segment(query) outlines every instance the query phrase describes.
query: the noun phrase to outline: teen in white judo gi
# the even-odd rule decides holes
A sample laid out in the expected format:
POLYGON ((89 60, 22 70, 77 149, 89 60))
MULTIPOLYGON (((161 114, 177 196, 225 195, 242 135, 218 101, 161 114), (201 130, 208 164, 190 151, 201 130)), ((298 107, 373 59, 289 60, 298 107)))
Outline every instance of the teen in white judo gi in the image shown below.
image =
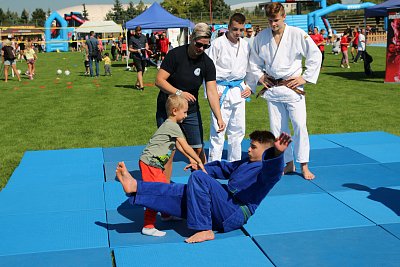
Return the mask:
MULTIPOLYGON (((302 173, 305 179, 313 179, 315 175, 310 172, 308 167, 310 146, 306 122, 306 113, 305 94, 303 86, 307 82, 312 83, 316 83, 318 78, 322 58, 321 53, 316 45, 307 33, 298 28, 289 26, 284 23, 286 16, 283 5, 277 2, 267 5, 266 12, 270 26, 271 27, 264 30, 257 35, 254 41, 250 56, 248 74, 247 80, 254 91, 258 81, 266 88, 260 92, 263 98, 267 99, 270 122, 270 128, 274 135, 278 135, 282 132, 290 132, 288 120, 291 120, 294 132, 293 138, 294 152, 296 159, 301 165, 302 173), (302 70, 302 59, 305 58, 305 71, 302 70)), ((294 172, 295 168, 292 148, 285 151, 285 173, 294 172)))
POLYGON ((225 135, 227 135, 228 145, 228 151, 227 160, 231 162, 241 159, 242 150, 241 143, 245 134, 245 99, 251 95, 251 89, 245 84, 244 80, 247 68, 250 50, 250 45, 241 37, 244 31, 245 17, 242 13, 236 13, 231 16, 229 23, 227 32, 213 41, 210 48, 206 52, 209 57, 213 60, 216 68, 216 76, 221 109, 222 119, 226 123, 226 127, 224 131, 218 132, 219 127, 215 115, 211 114, 210 140, 209 161, 221 160, 224 145, 225 135))

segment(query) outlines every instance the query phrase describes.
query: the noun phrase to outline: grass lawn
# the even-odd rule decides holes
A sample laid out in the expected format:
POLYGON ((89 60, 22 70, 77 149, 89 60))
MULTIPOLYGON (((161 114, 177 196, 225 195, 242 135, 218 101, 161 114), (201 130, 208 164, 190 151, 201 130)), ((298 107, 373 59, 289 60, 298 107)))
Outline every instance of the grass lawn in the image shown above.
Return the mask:
MULTIPOLYGON (((145 76, 145 91, 141 92, 133 89, 137 73, 125 71, 124 64, 117 62, 112 67, 113 77, 92 78, 84 76, 83 57, 80 53, 48 53, 39 55, 35 79, 31 81, 25 75, 21 83, 12 77, 7 84, 0 80, 0 128, 1 132, 0 143, 0 189, 4 187, 12 172, 18 165, 25 151, 73 148, 122 146, 146 144, 156 128, 155 117, 156 99, 158 90, 154 85, 156 69, 151 66, 145 76), (56 75, 57 69, 70 70, 72 75, 56 75)), ((329 55, 330 47, 327 47, 325 63, 317 85, 306 85, 307 97, 308 127, 310 134, 368 131, 380 130, 400 135, 400 117, 399 113, 400 95, 400 84, 383 84, 385 65, 385 48, 375 47, 368 48, 374 59, 372 67, 376 75, 371 78, 364 76, 363 63, 351 64, 351 69, 339 68, 340 56, 329 55)), ((247 134, 256 129, 269 129, 267 109, 265 100, 253 98, 247 105, 247 134)), ((205 139, 208 139, 210 114, 207 102, 202 97, 200 100, 205 132, 205 139)), ((26 63, 18 63, 17 68, 25 72, 26 63)), ((100 74, 104 73, 102 64, 100 74)))

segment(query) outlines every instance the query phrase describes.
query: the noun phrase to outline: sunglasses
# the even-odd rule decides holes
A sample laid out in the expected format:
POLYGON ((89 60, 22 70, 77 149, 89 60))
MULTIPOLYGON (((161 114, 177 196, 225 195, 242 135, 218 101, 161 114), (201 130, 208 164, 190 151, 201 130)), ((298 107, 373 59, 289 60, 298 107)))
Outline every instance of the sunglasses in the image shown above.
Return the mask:
POLYGON ((204 44, 199 42, 195 42, 194 45, 198 48, 208 49, 211 45, 212 44, 204 44))

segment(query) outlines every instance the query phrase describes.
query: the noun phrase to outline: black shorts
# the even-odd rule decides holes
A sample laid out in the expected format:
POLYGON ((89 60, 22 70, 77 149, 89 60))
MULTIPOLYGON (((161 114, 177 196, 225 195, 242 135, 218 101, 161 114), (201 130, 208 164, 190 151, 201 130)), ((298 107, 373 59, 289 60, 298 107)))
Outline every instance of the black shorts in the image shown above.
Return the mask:
POLYGON ((136 69, 138 73, 139 72, 143 72, 145 70, 146 64, 146 59, 140 59, 136 57, 133 57, 133 61, 136 69))
POLYGON ((89 67, 90 66, 89 61, 90 60, 85 60, 84 62, 84 66, 87 67, 89 67))
POLYGON ((354 44, 353 42, 352 46, 353 48, 358 49, 358 44, 354 44))

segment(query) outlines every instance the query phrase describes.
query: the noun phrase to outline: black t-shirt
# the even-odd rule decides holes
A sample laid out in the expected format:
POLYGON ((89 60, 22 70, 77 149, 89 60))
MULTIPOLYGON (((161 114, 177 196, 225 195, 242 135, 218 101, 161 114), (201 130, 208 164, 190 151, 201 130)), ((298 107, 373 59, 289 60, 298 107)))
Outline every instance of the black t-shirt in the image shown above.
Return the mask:
POLYGON ((21 51, 24 50, 25 50, 25 44, 26 43, 23 42, 19 43, 19 47, 21 51))
POLYGON ((142 49, 142 52, 139 53, 135 52, 131 52, 133 56, 140 59, 144 59, 146 58, 144 48, 146 48, 146 45, 147 41, 146 36, 142 34, 139 36, 137 36, 136 34, 132 36, 131 37, 129 41, 129 46, 130 46, 134 49, 142 49))
MULTIPOLYGON (((204 52, 196 59, 190 58, 187 51, 188 49, 188 45, 184 45, 170 50, 164 59, 161 65, 161 69, 167 71, 170 75, 167 81, 173 86, 185 92, 190 92, 197 100, 200 86, 202 85, 203 81, 207 82, 216 80, 216 70, 213 62, 204 52)), ((160 91, 157 101, 158 110, 165 109, 165 104, 169 94, 160 91)), ((198 100, 194 102, 189 102, 189 106, 188 113, 193 113, 198 111, 198 100)))
POLYGON ((4 60, 15 60, 16 56, 15 58, 14 48, 11 46, 6 46, 2 47, 2 49, 4 53, 4 60))

